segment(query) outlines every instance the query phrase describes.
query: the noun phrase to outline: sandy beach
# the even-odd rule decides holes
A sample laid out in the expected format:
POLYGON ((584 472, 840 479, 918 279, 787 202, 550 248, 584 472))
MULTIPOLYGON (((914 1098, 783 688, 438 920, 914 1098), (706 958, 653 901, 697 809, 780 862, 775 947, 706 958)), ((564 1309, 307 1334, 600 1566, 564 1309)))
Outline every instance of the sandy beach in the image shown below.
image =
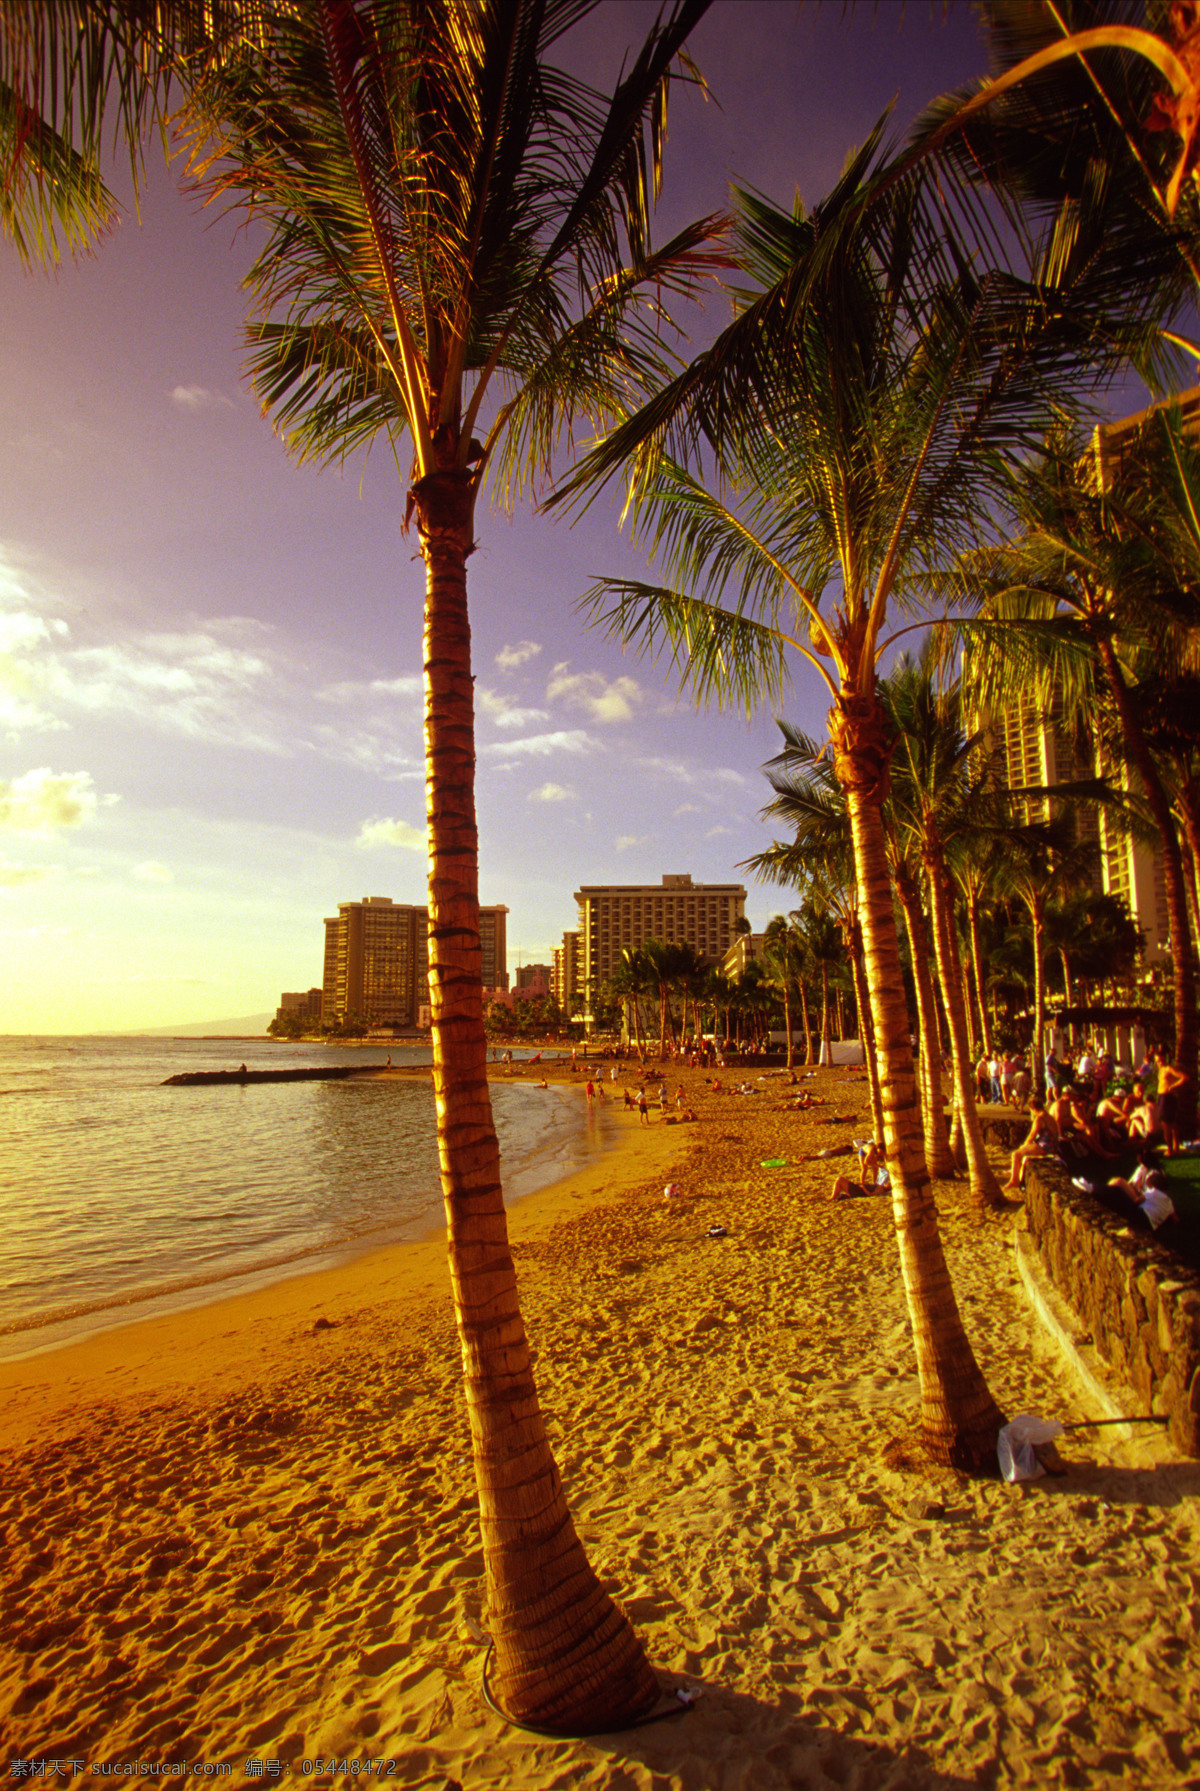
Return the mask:
MULTIPOLYGON (((443 1246, 436 1238, 0 1368, 0 1465, 4 1590, 0 1608, 0 1759, 92 1764, 223 1763, 235 1781, 291 1778, 346 1785, 385 1776, 404 1786, 766 1791, 773 1787, 1194 1786, 1200 1782, 1196 1654, 1200 1615, 1200 1463, 1177 1456, 1155 1426, 1075 1431, 1059 1445, 1069 1472, 1025 1487, 884 1468, 883 1450, 910 1420, 917 1386, 887 1201, 828 1202, 833 1167, 796 1158, 868 1130, 866 1090, 835 1069, 807 1085, 836 1101, 810 1116, 781 1110, 782 1082, 747 1075, 758 1095, 709 1094, 699 1074, 682 1075, 697 1124, 642 1127, 628 1114, 610 1156, 512 1209, 511 1231, 544 1407, 579 1529, 594 1565, 629 1610, 666 1685, 700 1692, 689 1714, 596 1741, 550 1742, 504 1727, 481 1703, 481 1562, 443 1246), (834 1111, 857 1116, 842 1127, 814 1123, 834 1111)), ((977 1353, 1002 1405, 1078 1422, 1100 1415, 1038 1332, 1014 1270, 1016 1212, 980 1222, 957 1183, 938 1190, 962 1310, 977 1353)))

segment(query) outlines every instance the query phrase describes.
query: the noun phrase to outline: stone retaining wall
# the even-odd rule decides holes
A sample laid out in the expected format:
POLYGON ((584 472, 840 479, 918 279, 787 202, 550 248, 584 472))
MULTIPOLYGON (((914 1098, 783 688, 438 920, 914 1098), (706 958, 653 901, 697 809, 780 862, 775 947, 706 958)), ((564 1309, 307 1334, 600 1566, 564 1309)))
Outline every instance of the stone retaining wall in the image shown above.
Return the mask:
POLYGON ((1099 1356, 1134 1391, 1143 1413, 1168 1416, 1171 1441, 1186 1454, 1200 1458, 1200 1274, 1183 1264, 1148 1232, 1133 1231, 1091 1197, 1073 1187, 1068 1173, 1056 1161, 1029 1161, 1026 1173, 1025 1227, 1048 1279, 1087 1327, 1099 1356))

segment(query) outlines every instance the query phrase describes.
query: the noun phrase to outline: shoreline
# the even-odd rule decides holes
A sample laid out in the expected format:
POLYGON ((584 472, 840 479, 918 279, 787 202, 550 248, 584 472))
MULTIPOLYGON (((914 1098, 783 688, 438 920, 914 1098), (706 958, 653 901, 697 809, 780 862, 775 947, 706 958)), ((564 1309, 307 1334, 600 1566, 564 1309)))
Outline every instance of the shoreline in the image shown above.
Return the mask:
MULTIPOLYGON (((110 1361, 43 1357, 25 1365, 54 1384, 5 1390, 0 1510, 0 1742, 22 1759, 225 1763, 236 1782, 262 1781, 261 1762, 339 1788, 373 1777, 473 1791, 792 1791, 804 1784, 943 1791, 980 1784, 1183 1791, 1200 1777, 1193 1663, 1200 1588, 1200 1464, 1178 1456, 1154 1426, 1072 1430, 1059 1441, 1066 1475, 1014 1486, 940 1469, 892 1467, 886 1445, 911 1425, 918 1388, 889 1201, 830 1201, 831 1165, 808 1153, 863 1133, 868 1091, 833 1069, 805 1083, 828 1103, 814 1115, 783 1111, 781 1083, 753 1074, 754 1097, 711 1092, 682 1072, 697 1124, 641 1128, 631 1115, 615 1152, 512 1209, 510 1233, 546 1428, 588 1560, 627 1609, 663 1685, 701 1694, 685 1719, 587 1740, 549 1741, 502 1725, 482 1701, 483 1573, 461 1372, 440 1240, 362 1270, 330 1271, 192 1314, 199 1325, 129 1326, 110 1361)), ((1016 1273, 1017 1208, 981 1220, 960 1184, 936 1184, 940 1226, 966 1331, 999 1404, 1086 1426, 1102 1415, 1040 1338, 1016 1273)))
MULTIPOLYGON (((267 1288, 274 1283, 351 1264, 366 1255, 444 1235, 441 1193, 434 1179, 423 1216, 387 1218, 369 1229, 310 1243, 278 1239, 278 1248, 245 1265, 192 1274, 182 1265, 154 1281, 110 1294, 98 1290, 75 1306, 65 1302, 27 1318, 9 1317, 0 1326, 0 1368, 93 1340, 123 1326, 202 1307, 267 1288)), ((513 1208, 532 1193, 563 1178, 562 1158, 584 1160, 609 1149, 608 1131, 601 1109, 599 1137, 589 1138, 596 1126, 586 1114, 567 1120, 564 1109, 543 1133, 529 1133, 518 1156, 501 1164, 507 1202, 513 1208)), ((351 1072, 353 1081, 429 1082, 429 1065, 366 1065, 351 1072)), ((490 1083, 502 1086, 534 1086, 519 1073, 490 1076, 490 1083)), ((561 1098, 573 1085, 570 1076, 550 1079, 561 1098)), ((236 1076, 230 1086, 243 1086, 236 1076)))
MULTIPOLYGON (((0 1452, 48 1435, 64 1435, 69 1413, 78 1404, 138 1396, 154 1389, 179 1394, 220 1384, 241 1385, 268 1366, 273 1349, 258 1342, 259 1329, 286 1326, 290 1337, 308 1316, 327 1319, 331 1330, 386 1302, 449 1305, 450 1291, 444 1221, 414 1238, 356 1248, 353 1238, 320 1252, 325 1260, 280 1271, 283 1264, 246 1272, 246 1277, 271 1276, 257 1285, 222 1291, 222 1283, 206 1283, 213 1296, 165 1311, 122 1316, 109 1326, 0 1360, 0 1452)), ((531 1191, 515 1194, 506 1209, 510 1239, 516 1244, 533 1238, 587 1201, 602 1204, 611 1187, 650 1161, 666 1165, 679 1154, 689 1127, 637 1127, 636 1115, 620 1116, 631 1123, 613 1126, 594 1160, 531 1191)), ((390 1074, 408 1075, 408 1068, 396 1067, 390 1074)), ((175 1300, 171 1293, 150 1298, 175 1300)))

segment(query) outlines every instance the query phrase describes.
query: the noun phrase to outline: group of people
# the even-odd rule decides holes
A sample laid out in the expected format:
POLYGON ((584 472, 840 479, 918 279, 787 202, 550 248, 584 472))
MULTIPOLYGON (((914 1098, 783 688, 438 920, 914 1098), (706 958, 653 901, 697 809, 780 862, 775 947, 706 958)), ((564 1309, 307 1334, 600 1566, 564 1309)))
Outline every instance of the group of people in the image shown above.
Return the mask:
POLYGON ((1075 1185, 1094 1195, 1108 1207, 1155 1230, 1176 1215, 1159 1161, 1179 1153, 1177 1117, 1178 1091, 1186 1085, 1187 1078, 1158 1050, 1149 1053, 1130 1089, 1111 1088, 1112 1061, 1085 1050, 1076 1066, 1051 1054, 1048 1066, 1048 1100, 1031 1100, 1029 1133, 1012 1154, 1007 1191, 1023 1188, 1027 1163, 1040 1156, 1053 1156, 1078 1173, 1087 1164, 1089 1174, 1075 1173, 1075 1185), (1136 1151, 1138 1165, 1129 1177, 1107 1172, 1105 1165, 1127 1158, 1136 1151))

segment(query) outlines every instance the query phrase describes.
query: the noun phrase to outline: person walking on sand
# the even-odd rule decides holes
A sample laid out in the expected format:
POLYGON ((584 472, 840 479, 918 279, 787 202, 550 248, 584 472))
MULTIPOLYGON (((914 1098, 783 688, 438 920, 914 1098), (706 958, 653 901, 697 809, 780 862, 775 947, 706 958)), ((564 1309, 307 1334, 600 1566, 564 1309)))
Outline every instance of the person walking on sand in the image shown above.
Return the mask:
POLYGON ((667 1087, 665 1076, 660 1086, 659 1095, 660 1118, 665 1118, 668 1104, 667 1087))
POLYGON ((595 1090, 593 1082, 589 1075, 585 1088, 585 1094, 589 1105, 593 1104, 595 1099, 595 1090))
POLYGON ((648 1125, 648 1103, 645 1088, 639 1088, 637 1103, 640 1124, 648 1125))

